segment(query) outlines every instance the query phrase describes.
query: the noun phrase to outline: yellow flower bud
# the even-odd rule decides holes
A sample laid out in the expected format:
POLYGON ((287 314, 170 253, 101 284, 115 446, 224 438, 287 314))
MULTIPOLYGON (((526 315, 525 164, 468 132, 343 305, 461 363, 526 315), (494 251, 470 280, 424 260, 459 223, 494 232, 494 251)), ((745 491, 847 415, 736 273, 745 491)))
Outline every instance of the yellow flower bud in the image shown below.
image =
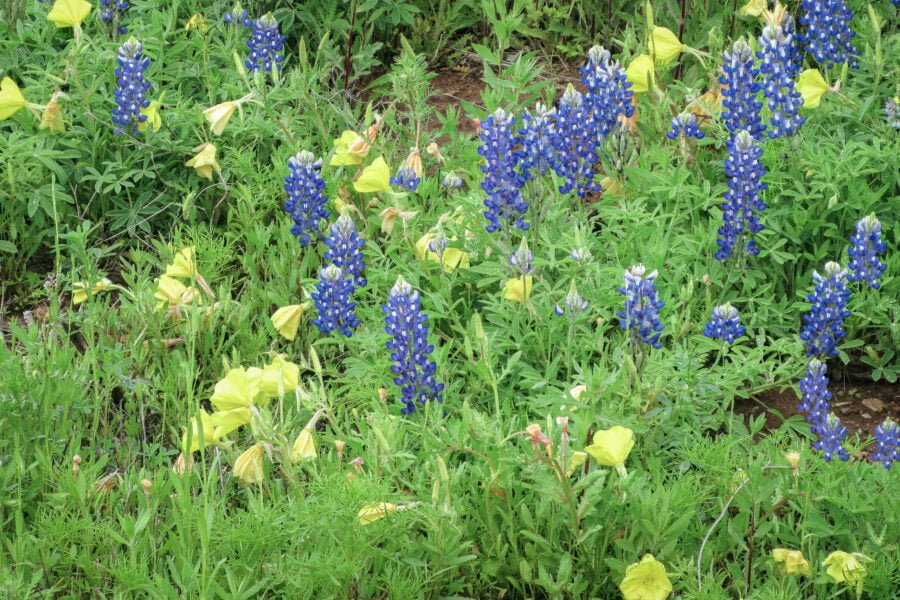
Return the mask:
POLYGON ((318 456, 312 429, 307 428, 303 428, 294 442, 290 457, 292 462, 297 462, 301 460, 305 460, 314 459, 318 456))
POLYGON ((658 26, 654 26, 650 38, 649 47, 650 53, 656 64, 663 65, 669 64, 677 58, 683 49, 683 45, 672 31, 667 28, 658 26))
POLYGON ((233 101, 227 101, 206 109, 202 112, 208 122, 212 133, 217 136, 221 135, 231 117, 237 109, 238 103, 233 101))
POLYGON ((235 476, 239 478, 243 484, 261 483, 265 477, 264 468, 263 445, 258 443, 252 446, 236 459, 233 470, 235 476))
POLYGON ((302 303, 279 308, 270 318, 277 332, 289 341, 294 341, 298 332, 299 326, 305 307, 302 303))
POLYGON ((810 572, 809 564, 803 556, 802 551, 784 549, 784 548, 772 549, 772 556, 775 562, 784 563, 785 572, 789 575, 803 575, 808 576, 810 572))
POLYGON ((212 181, 213 177, 213 171, 220 173, 221 169, 219 164, 216 159, 217 147, 211 143, 205 143, 193 149, 195 156, 186 162, 184 166, 193 167, 198 175, 212 181))
POLYGON ((85 301, 89 297, 104 291, 108 290, 112 283, 109 279, 104 278, 91 285, 80 281, 73 283, 72 304, 77 305, 85 301))
POLYGON ((372 523, 385 517, 389 514, 392 514, 398 510, 397 505, 390 503, 380 502, 382 503, 372 503, 364 505, 358 512, 358 520, 359 524, 364 526, 372 523))

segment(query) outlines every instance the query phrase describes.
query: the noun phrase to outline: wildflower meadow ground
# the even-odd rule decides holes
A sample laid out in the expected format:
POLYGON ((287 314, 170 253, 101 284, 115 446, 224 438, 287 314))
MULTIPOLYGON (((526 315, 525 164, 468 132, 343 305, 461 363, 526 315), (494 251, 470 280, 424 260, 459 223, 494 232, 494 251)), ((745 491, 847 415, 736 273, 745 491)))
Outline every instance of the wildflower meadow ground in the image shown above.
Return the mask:
POLYGON ((697 599, 895 599, 900 597, 900 228, 900 9, 896 0, 751 0, 481 1, 267 0, 236 4, 223 0, 7 0, 0 16, 0 598, 697 599))

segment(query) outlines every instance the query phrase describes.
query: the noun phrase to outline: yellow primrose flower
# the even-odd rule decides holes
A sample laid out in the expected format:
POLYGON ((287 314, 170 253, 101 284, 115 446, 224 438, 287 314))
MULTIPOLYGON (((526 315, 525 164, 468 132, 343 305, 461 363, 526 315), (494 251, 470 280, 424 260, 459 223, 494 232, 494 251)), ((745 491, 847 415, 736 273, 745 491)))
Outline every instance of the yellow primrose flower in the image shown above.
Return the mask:
POLYGON ((664 600, 669 597, 673 589, 672 585, 668 577, 663 564, 658 561, 650 554, 646 554, 639 563, 635 563, 627 567, 625 577, 619 586, 625 600, 664 600))
POLYGON ((270 318, 277 332, 289 341, 294 341, 296 337, 301 319, 305 309, 305 305, 301 304, 291 305, 279 308, 275 312, 270 318))
POLYGON ((520 277, 508 280, 504 285, 503 291, 505 299, 517 302, 524 303, 529 299, 533 289, 533 275, 525 275, 524 277, 520 277))
POLYGON ((157 310, 168 306, 176 306, 182 303, 182 299, 188 289, 183 283, 167 275, 163 275, 157 280, 158 284, 157 290, 154 296, 158 301, 157 310))
POLYGON ((43 111, 41 121, 39 125, 39 129, 48 129, 53 133, 61 133, 65 131, 65 125, 60 104, 58 100, 58 92, 53 95, 43 111))
POLYGON ((634 59, 625 71, 627 80, 632 83, 631 90, 635 93, 647 92, 650 88, 650 83, 654 77, 655 71, 653 58, 649 55, 643 54, 634 59))
POLYGON ((342 133, 340 137, 334 140, 335 153, 329 162, 329 166, 352 166, 361 164, 370 149, 369 143, 361 136, 353 131, 347 130, 342 133))
MULTIPOLYGON (((459 267, 467 268, 470 266, 469 257, 469 253, 450 246, 444 248, 442 258, 435 252, 429 249, 429 245, 436 238, 437 234, 433 232, 429 232, 422 236, 416 243, 416 250, 420 259, 427 259, 440 264, 445 271, 450 272, 459 267)), ((451 242, 455 242, 458 238, 454 236, 447 241, 451 242)))
POLYGON ((649 47, 650 53, 656 64, 663 65, 669 64, 677 58, 683 49, 683 45, 678 39, 676 35, 670 29, 658 26, 654 26, 650 38, 649 47))
POLYGON ((784 563, 785 572, 789 575, 801 575, 810 576, 810 571, 809 565, 801 551, 781 548, 772 549, 772 556, 775 562, 784 563))
POLYGON ((195 249, 192 245, 177 252, 171 264, 166 266, 165 276, 189 279, 197 279, 200 275, 197 270, 193 255, 195 249))
POLYGON ((90 296, 96 295, 100 292, 107 291, 112 284, 108 278, 103 278, 89 286, 87 283, 79 281, 73 283, 72 304, 77 305, 85 301, 90 296))
POLYGON ((27 105, 27 103, 17 84, 10 77, 4 77, 0 83, 0 120, 5 120, 27 105))
POLYGON ((811 109, 816 108, 820 105, 821 97, 832 89, 827 83, 818 69, 807 69, 802 72, 798 79, 797 88, 800 92, 804 101, 803 108, 811 109))
POLYGON ((214 428, 213 434, 216 441, 242 426, 250 423, 252 419, 252 414, 249 408, 244 407, 223 411, 217 411, 211 415, 210 420, 214 428))
POLYGON ((259 387, 259 394, 265 398, 274 398, 294 392, 299 384, 299 366, 292 362, 285 360, 285 354, 276 354, 269 365, 262 369, 259 387))
POLYGON ((353 185, 356 191, 364 193, 380 192, 390 189, 390 170, 384 158, 380 156, 367 166, 363 171, 353 185))
POLYGON ((292 451, 290 457, 291 461, 297 462, 303 459, 313 459, 317 457, 317 451, 312 430, 308 428, 303 428, 293 444, 292 451))
POLYGON ((59 28, 76 27, 80 25, 91 11, 92 5, 85 0, 57 0, 48 14, 47 19, 55 24, 59 28))
POLYGON ((190 418, 189 429, 185 430, 182 440, 182 449, 185 454, 190 454, 200 449, 201 445, 201 439, 204 446, 211 446, 217 443, 218 439, 215 434, 215 427, 210 415, 201 409, 197 416, 190 418), (200 421, 200 426, 198 429, 198 416, 200 421), (190 441, 189 439, 189 430, 190 432, 190 441))
POLYGON ((262 444, 257 443, 252 446, 236 459, 233 470, 235 476, 239 478, 243 484, 261 483, 264 478, 264 465, 263 448, 262 444))
POLYGON ((863 563, 872 559, 860 553, 849 553, 842 551, 834 551, 823 561, 823 565, 827 567, 827 574, 833 579, 835 583, 842 583, 857 584, 867 575, 867 569, 863 563))
POLYGON ((631 429, 617 425, 608 429, 595 432, 593 438, 593 443, 585 448, 586 452, 592 456, 599 464, 610 467, 618 468, 623 466, 634 445, 634 435, 631 429))
POLYGON ((195 13, 188 21, 185 26, 185 30, 197 29, 199 31, 206 31, 208 27, 203 16, 199 13, 195 13))
POLYGON ((217 136, 222 134, 228 122, 238 107, 238 103, 234 101, 227 101, 206 109, 202 112, 208 122, 212 133, 217 136))
POLYGON ((588 455, 586 452, 580 451, 574 451, 572 455, 569 459, 569 462, 567 466, 567 476, 571 476, 575 471, 577 469, 583 465, 587 459, 588 455))
POLYGON ((358 520, 359 524, 364 526, 372 523, 385 517, 389 514, 392 514, 398 510, 397 505, 390 503, 380 502, 382 503, 372 503, 364 505, 358 512, 358 520))
POLYGON ((223 411, 252 406, 259 393, 260 379, 247 369, 241 368, 232 368, 227 375, 215 385, 214 392, 210 398, 210 402, 219 410, 223 411))
POLYGON ((159 131, 162 123, 159 111, 162 105, 160 100, 155 100, 150 102, 149 106, 140 108, 140 114, 146 116, 146 120, 138 123, 137 127, 140 132, 146 132, 148 129, 155 133, 159 131))
POLYGON ((759 17, 767 8, 767 4, 768 0, 749 0, 746 4, 739 9, 740 13, 748 16, 759 17))
POLYGON ((405 234, 407 230, 407 221, 416 215, 418 211, 402 211, 401 209, 394 207, 389 207, 384 210, 379 215, 382 219, 381 230, 385 235, 389 235, 392 231, 397 218, 401 218, 405 234))
POLYGON ((220 173, 221 169, 219 164, 216 159, 217 147, 211 143, 205 143, 193 149, 195 156, 186 162, 185 166, 194 168, 198 175, 212 181, 213 177, 213 171, 220 173))

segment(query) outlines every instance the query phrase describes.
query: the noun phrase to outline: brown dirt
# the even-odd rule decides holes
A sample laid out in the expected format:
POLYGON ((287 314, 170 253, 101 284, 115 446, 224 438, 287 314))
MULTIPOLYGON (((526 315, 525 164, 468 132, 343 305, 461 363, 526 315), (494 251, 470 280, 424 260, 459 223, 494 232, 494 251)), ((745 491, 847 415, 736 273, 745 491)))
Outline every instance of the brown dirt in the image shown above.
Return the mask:
POLYGON ((460 119, 457 127, 461 133, 473 135, 476 131, 476 123, 465 114, 462 103, 466 102, 481 105, 481 92, 484 86, 477 71, 449 71, 440 72, 430 83, 433 93, 430 103, 441 113, 445 113, 448 107, 453 106, 459 109, 460 119))
MULTIPOLYGON (((870 435, 876 426, 889 416, 895 421, 900 421, 900 384, 873 383, 850 385, 831 385, 831 391, 833 395, 831 401, 833 410, 850 433, 859 433, 864 437, 870 435)), ((754 398, 735 400, 735 413, 754 417, 766 412, 766 430, 775 430, 784 422, 777 412, 787 418, 801 413, 797 408, 799 400, 795 392, 790 389, 783 391, 769 390, 754 398)))

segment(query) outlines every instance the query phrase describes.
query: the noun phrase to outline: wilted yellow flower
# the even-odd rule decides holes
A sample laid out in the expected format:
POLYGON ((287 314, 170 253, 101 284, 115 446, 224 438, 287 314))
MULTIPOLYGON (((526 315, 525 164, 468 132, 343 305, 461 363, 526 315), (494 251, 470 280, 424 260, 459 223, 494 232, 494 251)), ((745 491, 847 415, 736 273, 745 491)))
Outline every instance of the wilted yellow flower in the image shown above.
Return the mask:
POLYGON ((257 443, 252 446, 237 458, 235 462, 233 471, 235 476, 239 478, 243 484, 261 483, 264 478, 264 465, 263 448, 262 444, 257 443))
POLYGON ((503 291, 505 299, 517 302, 524 303, 529 299, 533 289, 533 276, 529 275, 508 280, 504 285, 503 291))
POLYGON ((384 210, 378 215, 382 218, 381 231, 386 235, 392 232, 395 222, 398 217, 401 218, 404 228, 404 232, 406 232, 408 218, 409 219, 413 217, 417 214, 417 211, 402 211, 401 209, 394 207, 389 207, 384 210))
POLYGON ((217 411, 210 416, 210 420, 214 428, 213 434, 216 441, 242 426, 250 423, 252 419, 252 414, 249 408, 244 407, 223 411, 217 411))
POLYGON ((295 340, 299 326, 305 307, 302 303, 295 305, 291 305, 279 308, 275 312, 270 318, 277 332, 289 341, 295 340))
POLYGON ((231 117, 237 109, 238 104, 233 101, 227 101, 206 109, 202 112, 208 122, 212 133, 217 136, 221 135, 231 117))
POLYGON ((835 583, 842 583, 857 584, 867 575, 867 569, 863 563, 872 559, 860 553, 849 553, 842 551, 834 551, 823 561, 823 565, 827 567, 827 574, 833 579, 835 583))
POLYGON ((617 425, 608 429, 595 432, 593 438, 593 443, 584 449, 589 454, 601 465, 617 468, 623 466, 634 445, 634 435, 631 429, 617 425))
POLYGON ((89 286, 87 283, 79 281, 73 283, 72 302, 73 305, 77 305, 85 301, 89 296, 95 295, 100 292, 107 291, 112 284, 110 280, 106 278, 103 278, 89 286))
POLYGON ((186 162, 185 166, 194 168, 198 175, 212 181, 213 177, 213 171, 220 173, 221 169, 219 164, 216 159, 217 147, 211 143, 205 143, 193 149, 195 156, 186 162))
POLYGON ((365 168, 353 185, 356 191, 364 193, 380 192, 390 189, 390 170, 384 158, 380 156, 365 168))
POLYGON ((583 465, 587 459, 588 455, 586 452, 580 451, 574 451, 572 455, 569 459, 567 467, 567 475, 571 476, 574 471, 583 465))
POLYGON ((411 168, 419 179, 421 178, 423 173, 423 165, 420 152, 418 148, 412 148, 404 163, 411 168))
POLYGON ((652 56, 644 54, 639 56, 634 59, 625 71, 627 80, 632 83, 631 90, 635 93, 647 92, 650 88, 650 83, 653 79, 655 74, 654 62, 652 56))
POLYGON ((53 95, 48 103, 44 108, 39 126, 39 129, 48 129, 53 133, 61 133, 65 131, 65 125, 62 114, 61 105, 58 100, 59 92, 53 95))
POLYGON ((439 147, 436 142, 431 142, 426 148, 426 152, 430 155, 434 157, 439 161, 444 162, 444 157, 440 151, 439 147))
POLYGON ((27 103, 17 84, 10 77, 4 77, 0 83, 0 120, 5 120, 27 105, 27 103))
POLYGON ((748 16, 759 17, 767 8, 767 0, 749 0, 746 4, 739 9, 739 12, 748 16))
POLYGON ((799 469, 799 465, 801 458, 801 453, 794 451, 788 453, 786 453, 785 457, 788 463, 795 472, 799 469))
POLYGON ((185 26, 185 30, 197 29, 199 31, 206 31, 208 27, 203 16, 199 13, 195 13, 188 21, 185 26))
POLYGON ((763 17, 766 22, 777 26, 782 25, 786 11, 786 6, 776 1, 775 5, 772 10, 764 10, 762 14, 763 17))
POLYGON ((621 183, 618 179, 613 178, 606 176, 601 182, 601 187, 604 192, 608 192, 616 195, 620 195, 623 191, 623 187, 621 183))
POLYGON ((639 563, 635 563, 627 567, 625 577, 619 586, 625 600, 664 600, 669 597, 673 589, 672 585, 667 575, 664 565, 658 561, 650 554, 646 554, 639 563))
POLYGON ((205 411, 201 409, 198 414, 190 419, 189 428, 184 432, 182 440, 182 449, 184 453, 189 454, 200 449, 202 440, 203 446, 210 446, 215 444, 218 440, 215 434, 215 426, 209 414, 205 411), (198 428, 198 419, 199 417, 200 423, 198 428))
POLYGON ((274 398, 294 392, 299 384, 299 366, 292 362, 285 360, 285 354, 276 354, 271 363, 262 369, 259 387, 259 393, 262 398, 274 398))
POLYGON ((215 385, 214 392, 210 398, 210 402, 218 409, 222 411, 251 406, 259 393, 260 377, 244 368, 232 368, 227 375, 215 385))
POLYGON ((303 428, 294 443, 292 449, 290 457, 292 462, 296 462, 302 459, 313 459, 317 457, 317 452, 312 429, 307 428, 303 428))
POLYGON ((182 299, 187 292, 188 288, 182 282, 163 274, 158 280, 158 286, 154 297, 158 300, 157 309, 161 309, 167 306, 176 306, 182 303, 182 299))
MULTIPOLYGON (((433 232, 429 232, 422 236, 416 243, 416 250, 420 259, 427 259, 442 265, 443 270, 449 272, 459 267, 467 268, 470 266, 469 253, 451 246, 444 248, 442 258, 435 252, 429 249, 429 245, 435 239, 437 234, 433 232)), ((457 236, 449 238, 449 242, 456 242, 457 236)))
POLYGON ((171 264, 167 265, 165 275, 171 277, 175 277, 189 279, 197 279, 200 275, 196 267, 196 264, 193 256, 195 248, 192 246, 188 246, 177 252, 171 264))
POLYGON ((775 562, 784 563, 785 572, 789 575, 803 575, 808 576, 810 572, 809 564, 804 557, 801 551, 781 548, 772 549, 772 557, 775 562))
POLYGON ((683 45, 678 39, 676 35, 670 29, 658 26, 654 26, 650 37, 649 46, 650 54, 653 58, 656 64, 665 65, 669 64, 677 58, 683 49, 683 45))
POLYGON ((334 140, 335 153, 329 162, 329 166, 352 166, 361 164, 370 149, 369 143, 361 136, 353 131, 347 130, 342 133, 340 137, 334 140))
POLYGON ((396 504, 382 502, 380 503, 372 503, 364 505, 358 512, 358 520, 359 524, 364 526, 370 524, 395 512, 399 509, 396 504))
POLYGON ((59 28, 76 27, 80 25, 91 11, 92 5, 85 0, 56 0, 48 14, 47 19, 52 22, 59 28))
POLYGON ((807 69, 802 72, 798 79, 797 88, 800 92, 804 101, 803 108, 811 109, 820 106, 821 97, 832 89, 827 83, 818 69, 807 69))
POLYGON ((137 127, 140 132, 146 132, 148 129, 155 133, 159 131, 162 123, 159 111, 162 105, 160 100, 154 100, 146 107, 140 108, 140 114, 146 116, 146 120, 138 123, 137 127))

